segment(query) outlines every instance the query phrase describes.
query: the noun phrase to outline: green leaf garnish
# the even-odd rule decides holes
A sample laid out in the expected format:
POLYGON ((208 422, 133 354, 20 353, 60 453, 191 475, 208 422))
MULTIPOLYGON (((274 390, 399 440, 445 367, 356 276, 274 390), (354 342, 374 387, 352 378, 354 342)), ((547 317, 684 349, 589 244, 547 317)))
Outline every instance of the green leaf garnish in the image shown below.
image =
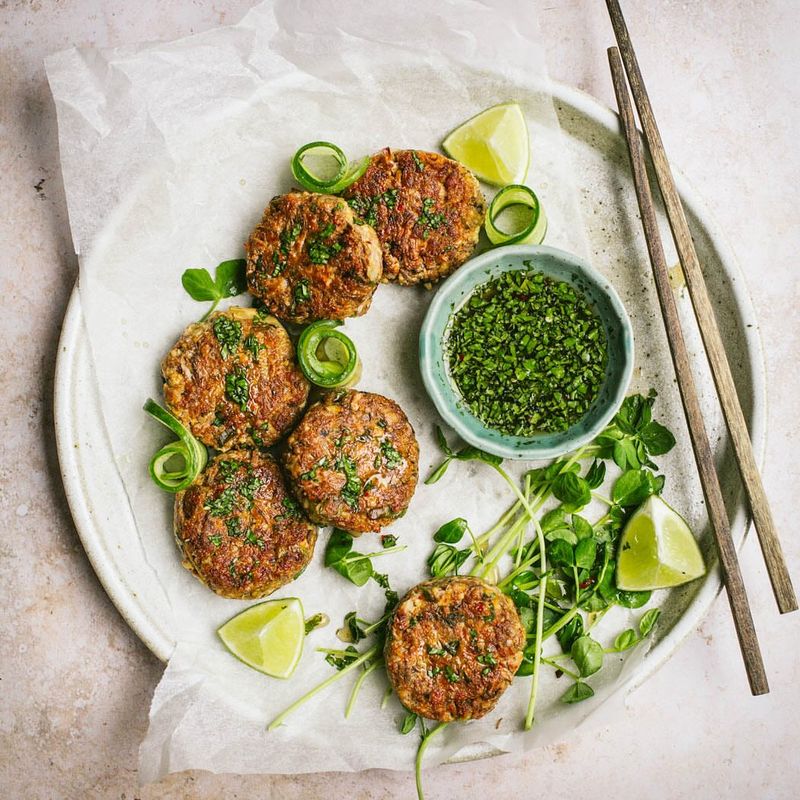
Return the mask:
POLYGON ((239 295, 247 289, 247 283, 245 269, 247 262, 243 259, 236 259, 222 262, 217 266, 213 280, 207 269, 190 268, 183 272, 181 280, 184 290, 196 301, 213 301, 213 305, 200 320, 203 321, 215 310, 220 300, 239 295))

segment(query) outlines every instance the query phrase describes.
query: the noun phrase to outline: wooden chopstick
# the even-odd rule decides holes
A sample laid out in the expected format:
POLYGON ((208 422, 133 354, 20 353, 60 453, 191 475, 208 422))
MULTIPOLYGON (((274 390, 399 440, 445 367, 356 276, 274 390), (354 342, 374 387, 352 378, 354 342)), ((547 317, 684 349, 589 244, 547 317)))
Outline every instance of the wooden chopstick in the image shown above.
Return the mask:
POLYGON ((757 695, 769 692, 768 682, 732 537, 722 492, 704 422, 695 383, 672 289, 647 174, 643 149, 636 126, 622 63, 617 48, 609 48, 608 53, 614 86, 630 157, 637 199, 670 349, 696 461, 719 554, 723 576, 752 693, 757 695))
POLYGON ((606 0, 611 20, 654 167, 708 359, 746 493, 775 597, 781 614, 798 609, 797 601, 753 451, 751 442, 721 337, 681 201, 678 194, 638 63, 618 0, 606 0))

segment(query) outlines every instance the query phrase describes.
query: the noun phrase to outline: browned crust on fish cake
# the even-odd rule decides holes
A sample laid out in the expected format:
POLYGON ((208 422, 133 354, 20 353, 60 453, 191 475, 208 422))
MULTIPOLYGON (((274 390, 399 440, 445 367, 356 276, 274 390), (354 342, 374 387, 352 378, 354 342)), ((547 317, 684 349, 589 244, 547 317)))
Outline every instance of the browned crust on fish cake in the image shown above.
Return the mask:
POLYGON ((485 217, 486 204, 477 179, 461 164, 440 154, 413 150, 394 151, 387 148, 373 156, 365 174, 342 193, 358 217, 375 228, 383 250, 384 281, 395 281, 404 285, 435 282, 448 275, 470 257, 478 241, 479 233, 485 217))
POLYGON ((511 682, 522 660, 526 635, 513 601, 495 586, 475 577, 451 577, 424 582, 411 589, 398 605, 390 621, 384 651, 387 671, 392 686, 402 704, 409 710, 425 718, 445 722, 480 718, 492 710, 511 682))
POLYGON ((272 313, 284 320, 300 323, 321 319, 340 319, 362 315, 368 310, 375 289, 382 276, 381 249, 376 234, 369 226, 355 223, 353 213, 348 204, 336 196, 299 192, 295 192, 273 198, 246 244, 248 289, 272 313))
POLYGON ((183 564, 214 592, 224 597, 246 599, 265 597, 297 577, 311 560, 318 530, 306 517, 288 490, 278 464, 269 454, 251 450, 237 450, 218 455, 190 488, 175 495, 174 528, 176 540, 183 555, 183 564))
POLYGON ((328 393, 310 408, 286 441, 283 463, 295 494, 312 520, 321 525, 333 525, 354 534, 379 530, 404 514, 415 491, 418 475, 419 447, 412 427, 398 403, 377 394, 350 390, 328 393), (355 478, 348 491, 348 469, 355 478))
POLYGON ((309 386, 296 361, 294 346, 282 325, 272 317, 258 314, 253 308, 233 308, 213 314, 207 321, 190 325, 162 362, 165 401, 170 411, 203 443, 223 451, 236 447, 269 446, 279 439, 295 421, 307 402, 309 386), (224 316, 241 328, 240 341, 234 352, 225 354, 215 331, 215 323, 224 316), (245 376, 249 390, 245 410, 226 395, 226 379, 229 374, 245 376))

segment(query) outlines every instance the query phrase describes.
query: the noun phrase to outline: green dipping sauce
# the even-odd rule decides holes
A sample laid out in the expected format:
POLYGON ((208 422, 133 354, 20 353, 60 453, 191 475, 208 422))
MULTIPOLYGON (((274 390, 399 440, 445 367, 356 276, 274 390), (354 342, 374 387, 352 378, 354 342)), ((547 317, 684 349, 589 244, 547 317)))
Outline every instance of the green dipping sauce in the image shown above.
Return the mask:
POLYGON ((536 271, 517 270, 508 272, 477 287, 464 305, 452 316, 445 348, 450 374, 469 410, 488 427, 507 435, 526 436, 564 431, 584 416, 598 395, 604 379, 607 357, 607 338, 602 322, 584 297, 567 282, 554 280, 536 271))

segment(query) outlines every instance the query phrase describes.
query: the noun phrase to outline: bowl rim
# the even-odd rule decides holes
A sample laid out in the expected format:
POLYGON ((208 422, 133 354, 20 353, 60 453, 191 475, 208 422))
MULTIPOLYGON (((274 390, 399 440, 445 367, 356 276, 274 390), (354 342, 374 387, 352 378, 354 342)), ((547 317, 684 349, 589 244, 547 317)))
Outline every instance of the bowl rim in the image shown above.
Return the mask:
MULTIPOLYGON (((419 335, 419 367, 426 390, 443 420, 467 443, 485 451, 509 459, 534 461, 556 458, 579 448, 594 439, 607 425, 618 411, 624 399, 631 381, 635 359, 635 349, 632 325, 626 309, 610 280, 583 259, 565 250, 547 245, 517 244, 490 249, 471 258, 447 278, 437 289, 423 320, 419 335), (610 391, 606 408, 587 429, 564 438, 560 443, 547 445, 532 443, 523 446, 510 442, 522 438, 493 432, 499 439, 485 437, 469 428, 455 410, 451 399, 445 396, 434 374, 433 365, 442 348, 441 337, 434 332, 434 324, 445 306, 459 303, 456 297, 463 283, 476 273, 486 269, 505 257, 534 257, 543 255, 549 256, 577 271, 606 296, 613 313, 621 327, 623 364, 620 379, 610 391)), ((448 311, 448 321, 454 311, 448 311)))

